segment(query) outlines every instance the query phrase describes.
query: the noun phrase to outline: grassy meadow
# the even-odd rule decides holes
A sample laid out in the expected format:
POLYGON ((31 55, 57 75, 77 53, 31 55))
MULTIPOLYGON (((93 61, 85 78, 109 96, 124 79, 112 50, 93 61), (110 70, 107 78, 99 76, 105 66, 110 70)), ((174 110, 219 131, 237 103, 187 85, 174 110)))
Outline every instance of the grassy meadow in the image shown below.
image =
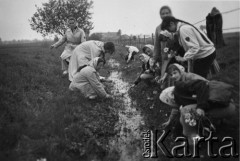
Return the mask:
POLYGON ((69 82, 67 77, 62 77, 61 65, 59 57, 63 49, 49 50, 49 44, 26 46, 24 44, 15 46, 14 45, 1 47, 0 52, 1 57, 0 62, 0 74, 1 72, 0 84, 0 160, 16 160, 20 161, 33 160, 40 158, 46 158, 49 160, 77 160, 82 159, 91 161, 91 157, 102 157, 106 155, 107 151, 108 137, 116 135, 113 129, 118 118, 116 114, 112 109, 113 105, 117 108, 117 102, 112 100, 102 100, 90 101, 84 98, 80 92, 72 92, 68 90, 69 82))
MULTIPOLYGON (((51 161, 96 160, 113 161, 118 159, 118 152, 113 152, 109 153, 108 143, 110 138, 116 135, 114 128, 118 120, 117 108, 121 108, 122 104, 121 100, 116 98, 112 100, 98 100, 90 101, 84 98, 80 92, 72 92, 68 90, 69 82, 67 77, 62 77, 61 65, 59 57, 63 49, 51 50, 49 48, 50 44, 36 44, 26 45, 23 44, 19 45, 10 45, 0 46, 0 142, 0 160, 19 161, 30 161, 42 158, 46 158, 51 161)), ((141 113, 144 118, 145 124, 144 129, 159 129, 160 125, 167 120, 169 113, 171 109, 162 103, 158 99, 160 91, 159 87, 150 87, 141 82, 139 85, 129 90, 130 97, 136 102, 137 108, 141 113), (152 94, 155 89, 159 94, 152 94), (153 97, 153 100, 146 98, 153 97)), ((221 67, 221 72, 213 76, 213 79, 221 80, 234 85, 234 100, 237 106, 237 114, 239 111, 239 33, 230 35, 225 35, 226 46, 217 50, 217 59, 221 67)), ((102 71, 102 76, 108 76, 112 70, 117 70, 123 72, 123 80, 132 83, 137 76, 141 69, 141 64, 138 60, 132 63, 130 68, 125 69, 124 55, 127 51, 123 47, 118 45, 115 54, 111 57, 120 63, 120 67, 111 67, 106 65, 106 70, 102 71)), ((218 136, 224 136, 227 134, 236 138, 238 144, 239 139, 239 115, 235 121, 233 127, 222 124, 217 129, 218 136)), ((109 93, 113 87, 111 84, 106 84, 109 93)), ((168 160, 163 156, 159 155, 158 160, 168 160)))

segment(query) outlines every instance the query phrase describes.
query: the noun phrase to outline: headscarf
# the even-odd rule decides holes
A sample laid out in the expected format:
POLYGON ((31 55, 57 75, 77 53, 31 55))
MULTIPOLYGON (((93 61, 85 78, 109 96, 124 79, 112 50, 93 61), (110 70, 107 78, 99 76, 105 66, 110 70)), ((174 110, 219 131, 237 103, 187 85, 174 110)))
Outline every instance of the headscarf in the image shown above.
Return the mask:
POLYGON ((146 44, 148 45, 143 46, 149 48, 153 53, 154 49, 154 46, 150 44, 146 44))
POLYGON ((104 47, 104 42, 100 41, 94 40, 95 45, 97 45, 101 50, 101 51, 105 52, 104 47))
POLYGON ((139 55, 139 57, 143 57, 143 61, 145 65, 149 60, 150 58, 151 57, 147 55, 143 53, 139 55))
POLYGON ((215 7, 213 7, 211 11, 210 15, 213 16, 220 14, 220 11, 215 7))
POLYGON ((181 65, 176 63, 172 64, 177 67, 181 73, 184 73, 185 72, 185 68, 181 65))
POLYGON ((167 104, 172 107, 178 107, 178 106, 175 101, 174 98, 174 92, 173 94, 174 90, 174 86, 170 86, 172 87, 169 87, 163 90, 160 95, 159 98, 162 102, 167 104))
POLYGON ((160 30, 160 34, 168 38, 172 38, 173 36, 171 33, 166 30, 162 30, 161 32, 160 30))

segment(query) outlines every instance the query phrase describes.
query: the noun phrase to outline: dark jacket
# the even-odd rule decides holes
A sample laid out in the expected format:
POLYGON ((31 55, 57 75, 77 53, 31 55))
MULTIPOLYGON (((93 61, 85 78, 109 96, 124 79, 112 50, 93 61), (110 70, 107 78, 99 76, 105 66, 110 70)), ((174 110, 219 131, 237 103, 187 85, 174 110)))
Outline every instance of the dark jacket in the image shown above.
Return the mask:
POLYGON ((200 108, 207 111, 210 107, 212 108, 227 107, 225 106, 229 104, 231 98, 231 94, 230 89, 233 87, 230 85, 222 82, 214 81, 194 80, 186 82, 178 81, 175 85, 174 97, 177 104, 180 105, 187 106, 185 105, 193 104, 197 103, 197 108, 200 108), (192 95, 196 95, 196 98, 193 98, 192 95))
POLYGON ((206 18, 206 25, 207 35, 212 42, 214 43, 216 48, 219 48, 225 45, 225 43, 223 37, 222 28, 223 24, 222 15, 220 13, 215 15, 212 15, 209 13, 206 18))

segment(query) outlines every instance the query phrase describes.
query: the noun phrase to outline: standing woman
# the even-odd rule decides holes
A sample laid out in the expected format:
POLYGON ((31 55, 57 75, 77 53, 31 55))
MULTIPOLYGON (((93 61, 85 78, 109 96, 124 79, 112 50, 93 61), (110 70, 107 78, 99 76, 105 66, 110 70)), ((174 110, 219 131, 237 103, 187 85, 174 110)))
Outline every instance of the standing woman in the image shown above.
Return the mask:
POLYGON ((162 27, 161 25, 162 30, 168 30, 168 31, 173 33, 177 33, 179 37, 179 44, 184 47, 185 53, 183 57, 179 56, 175 57, 177 61, 182 62, 188 61, 189 60, 193 60, 193 73, 197 74, 207 79, 207 75, 211 66, 213 62, 216 57, 216 51, 214 45, 205 34, 192 25, 188 23, 170 16, 163 18, 162 27))
POLYGON ((77 27, 77 23, 75 18, 74 17, 70 17, 68 20, 68 27, 69 27, 66 31, 62 38, 57 42, 55 44, 51 45, 51 48, 57 48, 62 45, 66 42, 68 42, 67 43, 63 52, 60 57, 61 57, 61 61, 63 73, 63 75, 66 75, 68 72, 68 64, 73 51, 77 45, 81 44, 81 43, 86 41, 85 32, 81 29, 77 27))
MULTIPOLYGON (((163 35, 167 36, 171 38, 172 36, 173 35, 166 31, 164 31, 164 34, 161 28, 162 24, 161 24, 157 26, 155 31, 154 48, 153 59, 154 57, 154 62, 160 62, 161 60, 161 77, 163 76, 166 70, 168 62, 168 57, 166 53, 164 53, 163 49, 164 49, 166 45, 166 41, 162 41, 162 35, 163 35)), ((172 16, 172 12, 169 6, 162 6, 160 9, 159 13, 162 20, 166 17, 168 16, 172 16)))
POLYGON ((115 47, 113 43, 111 42, 105 42, 90 40, 91 41, 87 41, 79 45, 74 49, 73 54, 70 60, 69 67, 69 80, 72 81, 75 74, 77 73, 78 69, 87 64, 96 57, 103 57, 101 58, 105 59, 105 54, 108 53, 111 55, 114 53, 115 49, 115 47))

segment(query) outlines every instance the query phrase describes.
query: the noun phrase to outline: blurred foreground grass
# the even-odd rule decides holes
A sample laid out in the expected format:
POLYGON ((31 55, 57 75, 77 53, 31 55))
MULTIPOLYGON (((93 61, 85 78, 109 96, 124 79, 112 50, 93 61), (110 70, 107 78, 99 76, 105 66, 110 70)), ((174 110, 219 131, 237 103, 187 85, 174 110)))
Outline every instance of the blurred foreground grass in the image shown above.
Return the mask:
POLYGON ((56 50, 50 50, 47 45, 43 46, 39 45, 26 46, 24 45, 10 46, 0 48, 0 71, 1 75, 0 82, 0 160, 16 160, 20 161, 35 160, 38 158, 46 158, 52 161, 84 159, 89 160, 94 157, 99 158, 103 158, 106 154, 108 150, 108 138, 114 135, 114 127, 118 117, 113 108, 117 108, 117 101, 109 100, 100 100, 90 101, 84 98, 80 92, 72 92, 68 90, 69 82, 67 77, 62 78, 61 65, 59 56, 64 48, 56 50))

